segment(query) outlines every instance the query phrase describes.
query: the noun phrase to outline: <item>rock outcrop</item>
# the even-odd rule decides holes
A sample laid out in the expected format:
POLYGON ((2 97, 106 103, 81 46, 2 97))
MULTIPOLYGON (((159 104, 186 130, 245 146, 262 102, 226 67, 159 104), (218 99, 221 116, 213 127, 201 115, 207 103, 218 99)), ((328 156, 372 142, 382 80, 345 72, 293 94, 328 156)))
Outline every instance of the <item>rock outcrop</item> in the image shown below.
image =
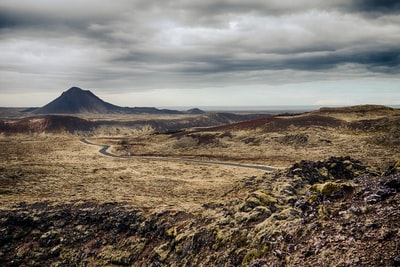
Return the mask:
POLYGON ((200 212, 194 213, 179 210, 149 211, 119 203, 101 203, 86 201, 78 201, 70 203, 21 203, 13 208, 0 210, 0 265, 6 266, 225 266, 400 266, 400 254, 398 243, 400 232, 400 173, 395 169, 382 175, 375 172, 360 162, 349 157, 335 157, 319 162, 302 161, 289 168, 262 176, 245 178, 232 190, 231 194, 246 195, 227 202, 205 204, 200 212))

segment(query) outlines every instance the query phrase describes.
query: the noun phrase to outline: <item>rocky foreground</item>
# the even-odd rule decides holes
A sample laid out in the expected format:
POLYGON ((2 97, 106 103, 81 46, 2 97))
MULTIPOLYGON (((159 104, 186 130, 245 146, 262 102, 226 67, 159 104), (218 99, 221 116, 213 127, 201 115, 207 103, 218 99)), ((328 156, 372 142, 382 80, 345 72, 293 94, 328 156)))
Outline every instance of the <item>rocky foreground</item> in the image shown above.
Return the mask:
POLYGON ((384 174, 380 174, 356 160, 345 157, 316 162, 303 161, 295 164, 289 169, 266 174, 262 177, 250 177, 245 179, 227 194, 232 194, 231 202, 224 203, 209 203, 199 212, 168 210, 155 212, 118 203, 101 203, 86 201, 67 203, 22 203, 10 209, 0 211, 0 266, 254 266, 400 266, 400 193, 400 181, 399 164, 393 164, 384 174))

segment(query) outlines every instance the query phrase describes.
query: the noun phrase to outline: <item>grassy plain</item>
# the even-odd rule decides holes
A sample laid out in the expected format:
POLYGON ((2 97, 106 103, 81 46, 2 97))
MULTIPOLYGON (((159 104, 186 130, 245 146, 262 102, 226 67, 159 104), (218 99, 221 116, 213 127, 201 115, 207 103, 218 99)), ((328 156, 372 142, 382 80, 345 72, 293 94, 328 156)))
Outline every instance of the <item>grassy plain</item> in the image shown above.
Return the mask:
MULTIPOLYGON (((99 147, 83 144, 76 136, 47 135, 37 136, 2 137, 0 141, 1 147, 0 179, 1 184, 0 195, 2 206, 11 206, 20 202, 34 203, 39 201, 62 202, 81 200, 96 200, 102 202, 125 202, 130 205, 135 205, 152 209, 164 208, 193 209, 206 202, 223 199, 226 192, 242 177, 262 174, 262 171, 235 167, 210 165, 175 161, 167 161, 149 160, 137 158, 122 159, 103 156, 98 151, 99 147)), ((92 139, 100 142, 105 139, 92 139)))
MULTIPOLYGON (((19 202, 89 200, 125 202, 129 204, 150 208, 170 207, 188 209, 196 208, 207 202, 220 202, 229 197, 234 198, 241 196, 226 194, 244 177, 258 176, 263 174, 262 170, 228 166, 211 165, 171 160, 144 159, 143 156, 153 156, 163 158, 185 158, 253 164, 285 168, 301 160, 322 160, 332 156, 350 156, 383 171, 387 166, 400 158, 400 152, 395 145, 386 144, 382 140, 378 142, 386 132, 397 128, 396 124, 388 130, 362 130, 346 125, 333 127, 314 125, 303 125, 293 122, 288 127, 270 131, 266 126, 251 128, 188 129, 178 134, 154 134, 149 127, 142 131, 133 131, 131 135, 111 136, 100 131, 88 139, 94 143, 111 145, 110 152, 120 155, 131 155, 130 158, 111 158, 98 153, 99 147, 85 144, 79 141, 79 136, 68 134, 42 134, 1 136, 0 141, 0 160, 1 205, 9 206, 19 202)), ((324 115, 350 123, 369 119, 398 118, 398 111, 383 110, 359 113, 328 110, 324 115)), ((281 120, 290 120, 294 117, 282 117, 281 120)))

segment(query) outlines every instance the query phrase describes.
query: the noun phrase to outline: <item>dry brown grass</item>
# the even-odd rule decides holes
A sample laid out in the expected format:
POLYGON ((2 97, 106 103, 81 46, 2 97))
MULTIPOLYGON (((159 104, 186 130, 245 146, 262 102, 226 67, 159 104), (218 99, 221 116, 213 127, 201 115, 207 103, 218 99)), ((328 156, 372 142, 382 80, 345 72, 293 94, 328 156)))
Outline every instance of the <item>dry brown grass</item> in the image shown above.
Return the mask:
MULTIPOLYGON (((76 135, 17 135, 0 138, 0 197, 2 206, 10 206, 19 202, 90 200, 97 200, 101 202, 117 201, 152 209, 164 208, 193 210, 206 203, 227 201, 241 196, 240 193, 228 194, 235 185, 247 177, 263 175, 263 171, 229 166, 220 166, 169 160, 153 160, 141 158, 141 156, 151 156, 226 161, 267 166, 286 167, 301 160, 319 161, 334 156, 350 156, 382 171, 391 163, 400 159, 400 151, 394 146, 388 146, 371 140, 382 136, 382 132, 354 130, 343 126, 327 127, 323 126, 297 125, 286 123, 284 128, 272 131, 262 126, 248 129, 210 130, 174 135, 152 134, 151 129, 131 131, 128 136, 98 137, 89 138, 94 143, 112 145, 110 151, 116 154, 125 155, 129 152, 134 156, 127 159, 106 157, 98 153, 99 147, 83 144, 76 135)), ((357 116, 353 114, 332 112, 328 115, 343 121, 354 120, 357 116)), ((369 119, 384 116, 381 110, 379 114, 366 113, 359 119, 369 119)), ((388 110, 386 116, 396 116, 396 111, 388 110)), ((303 121, 292 117, 282 118, 282 120, 303 121)))
POLYGON ((124 147, 118 145, 118 141, 113 141, 102 139, 98 141, 114 145, 113 152, 123 154, 130 150, 132 155, 149 155, 183 157, 192 157, 216 160, 232 161, 244 163, 249 163, 279 167, 287 167, 301 159, 317 161, 333 156, 352 156, 380 169, 386 168, 388 164, 399 158, 400 154, 396 147, 381 146, 370 141, 381 134, 355 131, 346 128, 312 127, 289 127, 286 131, 267 132, 260 130, 242 130, 227 132, 207 132, 176 137, 165 135, 146 135, 126 138, 124 147), (207 137, 212 140, 205 144, 201 136, 207 137), (297 136, 303 137, 303 139, 296 141, 297 136))
POLYGON ((230 190, 237 181, 246 176, 261 175, 263 171, 224 166, 219 166, 172 161, 143 160, 139 158, 123 159, 109 158, 98 153, 98 147, 83 144, 78 138, 69 136, 43 136, 25 137, 1 137, 0 153, 1 157, 0 170, 0 196, 2 206, 11 206, 19 202, 57 201, 66 202, 76 200, 97 200, 101 202, 117 201, 152 209, 164 208, 185 209, 195 209, 205 203, 216 201, 223 201, 225 193, 230 190))
POLYGON ((326 115, 334 118, 343 120, 349 122, 351 122, 366 119, 377 119, 395 115, 400 113, 398 109, 394 109, 389 107, 377 105, 364 105, 360 106, 353 106, 341 108, 322 108, 319 110, 312 112, 313 114, 326 115))

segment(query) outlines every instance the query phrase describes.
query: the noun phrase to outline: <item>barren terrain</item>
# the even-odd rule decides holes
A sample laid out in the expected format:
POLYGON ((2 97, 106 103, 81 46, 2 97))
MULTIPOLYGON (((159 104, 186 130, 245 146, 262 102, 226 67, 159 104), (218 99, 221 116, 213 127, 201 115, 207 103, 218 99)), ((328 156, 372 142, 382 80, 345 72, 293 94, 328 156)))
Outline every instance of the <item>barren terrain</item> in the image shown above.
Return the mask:
MULTIPOLYGON (((150 118, 142 118, 140 128, 130 124, 124 126, 107 124, 96 128, 46 132, 47 127, 29 128, 36 131, 16 133, 3 132, 0 138, 0 265, 5 266, 295 266, 400 266, 399 236, 400 172, 400 111, 380 106, 362 106, 337 109, 323 109, 302 115, 268 117, 214 126, 193 127, 194 115, 157 118, 164 121, 165 131, 158 131, 150 118), (92 143, 110 145, 108 152, 118 157, 106 156, 98 152, 101 147, 81 142, 82 137, 92 143), (210 162, 274 167, 273 172, 241 166, 210 164, 210 162), (177 129, 177 125, 188 118, 192 119, 190 127, 177 129), (173 125, 173 131, 169 131, 168 125, 173 125)), ((118 122, 126 122, 126 118, 120 118, 118 122)))
POLYGON ((350 109, 346 112, 326 109, 296 116, 266 118, 213 127, 196 128, 173 134, 142 134, 120 138, 99 138, 96 142, 111 144, 115 153, 120 154, 140 155, 189 157, 252 163, 286 168, 300 159, 317 161, 332 156, 350 155, 382 170, 399 157, 399 151, 396 146, 398 138, 400 111, 372 106, 366 106, 370 108, 368 112, 361 109, 354 112, 350 109))
POLYGON ((8 137, 1 140, 1 153, 3 158, 1 163, 2 183, 2 206, 15 204, 22 201, 30 203, 40 201, 48 201, 95 200, 104 202, 121 201, 134 205, 157 209, 161 206, 174 206, 178 209, 188 207, 193 208, 206 202, 220 199, 225 192, 229 190, 237 180, 245 176, 260 175, 264 171, 224 166, 211 166, 203 164, 174 161, 149 160, 135 157, 118 159, 101 155, 98 147, 83 144, 78 138, 65 136, 44 136, 42 137, 8 137))

